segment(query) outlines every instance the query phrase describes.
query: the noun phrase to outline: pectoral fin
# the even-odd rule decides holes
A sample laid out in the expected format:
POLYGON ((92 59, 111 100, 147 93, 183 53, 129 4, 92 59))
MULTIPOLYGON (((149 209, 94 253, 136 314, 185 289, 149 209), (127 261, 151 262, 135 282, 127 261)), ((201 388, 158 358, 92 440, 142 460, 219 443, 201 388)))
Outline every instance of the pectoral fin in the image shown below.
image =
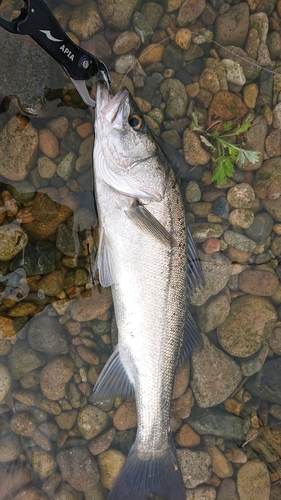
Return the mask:
POLYGON ((144 207, 140 205, 136 205, 125 211, 127 216, 134 222, 138 228, 144 231, 163 243, 164 244, 169 246, 174 244, 174 239, 157 219, 144 207))
POLYGON ((94 397, 96 401, 112 398, 118 396, 122 397, 126 399, 134 395, 134 388, 121 361, 119 353, 118 346, 116 346, 113 352, 104 367, 95 386, 94 391, 94 397))
POLYGON ((99 237, 99 244, 97 256, 95 265, 94 270, 99 269, 99 280, 102 286, 105 287, 111 286, 114 283, 116 275, 117 261, 118 260, 115 255, 114 250, 111 245, 108 239, 103 228, 101 227, 99 237))

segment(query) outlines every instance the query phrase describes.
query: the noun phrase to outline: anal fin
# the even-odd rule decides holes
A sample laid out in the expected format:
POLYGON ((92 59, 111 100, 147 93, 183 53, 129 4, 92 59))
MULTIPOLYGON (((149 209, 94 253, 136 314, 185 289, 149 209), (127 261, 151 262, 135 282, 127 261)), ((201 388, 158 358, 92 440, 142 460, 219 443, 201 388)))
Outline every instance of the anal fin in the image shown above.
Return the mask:
POLYGON ((134 387, 128 376, 126 371, 121 361, 119 353, 118 346, 116 346, 113 352, 103 368, 101 372, 98 380, 94 388, 94 397, 96 401, 113 398, 117 396, 123 397, 124 399, 128 399, 129 397, 134 396, 134 387))

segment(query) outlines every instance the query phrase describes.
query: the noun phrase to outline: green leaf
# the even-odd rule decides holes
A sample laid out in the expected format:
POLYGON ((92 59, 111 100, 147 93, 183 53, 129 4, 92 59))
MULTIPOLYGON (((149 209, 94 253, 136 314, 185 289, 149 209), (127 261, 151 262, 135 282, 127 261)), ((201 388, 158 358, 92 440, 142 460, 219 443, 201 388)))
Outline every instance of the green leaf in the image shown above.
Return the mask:
POLYGON ((260 153, 261 152, 248 150, 243 150, 244 152, 244 154, 248 161, 252 163, 257 163, 259 159, 260 153))
POLYGON ((242 133, 246 132, 250 127, 252 123, 252 119, 251 117, 247 117, 247 118, 243 124, 238 127, 236 131, 236 135, 240 135, 242 133))
POLYGON ((220 133, 216 130, 215 130, 211 132, 211 135, 215 138, 220 136, 220 133))
POLYGON ((231 177, 235 173, 235 169, 233 164, 229 158, 225 158, 224 165, 225 170, 225 174, 227 177, 231 177))
POLYGON ((217 149, 213 146, 213 145, 205 136, 201 135, 200 134, 200 138, 203 143, 213 150, 217 149))
POLYGON ((230 131, 232 128, 232 121, 226 121, 228 122, 224 123, 224 131, 230 131))
POLYGON ((219 184, 223 184, 226 182, 227 178, 225 174, 225 170, 222 157, 221 156, 218 160, 217 165, 214 171, 212 178, 212 180, 216 181, 219 184))
POLYGON ((192 119, 194 123, 195 126, 198 127, 198 119, 195 113, 193 112, 190 114, 192 115, 192 119))

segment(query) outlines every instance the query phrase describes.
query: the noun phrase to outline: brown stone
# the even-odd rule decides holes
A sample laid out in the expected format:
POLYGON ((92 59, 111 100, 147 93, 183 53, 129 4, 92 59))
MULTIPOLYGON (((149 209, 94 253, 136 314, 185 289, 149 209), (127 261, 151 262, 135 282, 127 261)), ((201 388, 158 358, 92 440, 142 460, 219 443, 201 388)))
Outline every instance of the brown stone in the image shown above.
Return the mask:
POLYGON ((215 130, 223 131, 223 124, 231 119, 233 127, 237 126, 238 121, 242 119, 246 114, 248 110, 244 102, 236 95, 230 92, 226 91, 221 91, 215 94, 209 107, 208 112, 207 124, 209 128, 214 122, 220 122, 222 124, 216 123, 215 130))
POLYGON ((198 446, 200 443, 200 436, 187 424, 183 424, 182 426, 176 434, 175 439, 176 442, 179 446, 191 448, 198 446))
POLYGON ((189 382, 190 372, 190 362, 191 361, 187 360, 182 367, 178 368, 175 375, 173 391, 172 395, 172 399, 176 399, 180 397, 185 391, 187 387, 189 382))
POLYGON ((112 303, 112 297, 110 288, 102 289, 100 292, 98 288, 96 288, 87 291, 73 301, 71 309, 71 315, 74 321, 88 321, 96 318, 103 314, 111 307, 112 303))
POLYGON ((279 281, 277 276, 273 273, 268 271, 258 270, 244 270, 239 276, 239 287, 243 292, 251 294, 255 294, 261 296, 269 296, 273 294, 276 290, 278 286, 279 281))
POLYGON ((0 339, 2 340, 11 338, 15 336, 16 332, 14 328, 12 319, 2 316, 0 316, 0 339))
POLYGON ((119 407, 114 415, 113 419, 113 423, 116 429, 119 430, 125 430, 133 428, 137 426, 137 420, 136 405, 134 401, 129 401, 127 400, 119 407))

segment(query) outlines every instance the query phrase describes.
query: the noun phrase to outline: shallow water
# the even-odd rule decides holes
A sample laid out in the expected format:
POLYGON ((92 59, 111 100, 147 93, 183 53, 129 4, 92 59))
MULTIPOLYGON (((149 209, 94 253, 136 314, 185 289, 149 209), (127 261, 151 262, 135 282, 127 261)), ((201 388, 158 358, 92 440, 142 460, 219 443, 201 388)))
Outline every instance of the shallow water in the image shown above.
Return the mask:
MULTIPOLYGON (((176 376, 171 422, 189 500, 279 500, 281 496, 281 351, 279 262, 281 253, 280 170, 280 77, 278 73, 281 59, 280 4, 249 1, 250 17, 244 3, 225 3, 215 0, 206 4, 175 1, 157 2, 128 2, 111 18, 102 0, 95 4, 80 0, 66 3, 48 2, 66 31, 79 43, 106 63, 111 72, 114 92, 125 83, 134 94, 150 128, 157 134, 180 179, 189 223, 200 254, 207 284, 192 300, 191 310, 204 336, 204 347, 176 376), (213 165, 207 150, 188 132, 193 110, 204 128, 216 119, 238 121, 249 111, 255 122, 243 138, 247 148, 261 152, 259 164, 246 163, 225 185, 217 186, 212 180, 213 165), (177 40, 167 40, 152 50, 150 46, 177 32, 180 26, 211 37, 240 54, 242 46, 249 60, 234 71, 235 79, 227 74, 218 60, 232 58, 201 37, 181 30, 177 40), (229 9, 245 8, 243 26, 225 33, 219 24, 229 9), (135 58, 148 47, 150 51, 134 66, 135 58), (261 71, 250 62, 264 66, 271 71, 261 71), (134 3, 136 15, 128 9, 134 3)), ((104 500, 134 440, 136 432, 136 412, 134 402, 117 399, 94 404, 92 389, 103 366, 118 340, 110 289, 103 290, 92 275, 98 239, 92 176, 93 119, 60 67, 31 40, 0 31, 2 67, 0 133, 0 498, 104 500)), ((18 6, 16 2, 2 2, 0 15, 9 18, 18 6)))

